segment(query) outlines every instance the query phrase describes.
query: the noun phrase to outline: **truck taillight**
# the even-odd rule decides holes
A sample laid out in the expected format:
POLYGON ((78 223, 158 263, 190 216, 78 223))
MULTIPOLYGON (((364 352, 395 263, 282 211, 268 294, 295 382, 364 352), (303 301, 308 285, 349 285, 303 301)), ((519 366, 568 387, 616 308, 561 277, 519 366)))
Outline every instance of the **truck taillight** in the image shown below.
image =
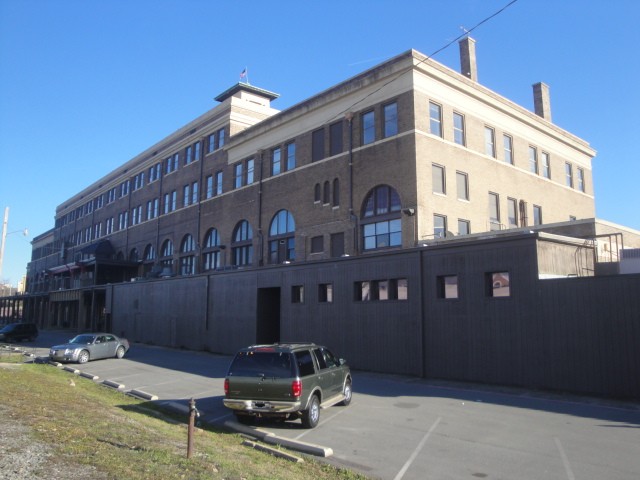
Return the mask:
POLYGON ((227 379, 225 379, 224 384, 224 390, 225 396, 228 396, 229 392, 229 380, 227 379))
POLYGON ((292 396, 296 398, 300 397, 302 393, 302 384, 300 380, 294 380, 291 385, 292 391, 292 396))

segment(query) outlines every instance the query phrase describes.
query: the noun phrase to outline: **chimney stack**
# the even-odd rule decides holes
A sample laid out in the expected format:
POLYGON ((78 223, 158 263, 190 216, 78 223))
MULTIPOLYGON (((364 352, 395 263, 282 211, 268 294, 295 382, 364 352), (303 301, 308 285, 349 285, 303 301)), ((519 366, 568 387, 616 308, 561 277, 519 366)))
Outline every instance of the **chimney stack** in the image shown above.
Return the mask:
POLYGON ((534 103, 534 110, 537 115, 551 122, 551 112, 549 86, 542 82, 539 82, 533 85, 534 103))
POLYGON ((461 69, 461 73, 473 81, 477 82, 477 70, 475 46, 475 40, 467 36, 459 42, 461 69))

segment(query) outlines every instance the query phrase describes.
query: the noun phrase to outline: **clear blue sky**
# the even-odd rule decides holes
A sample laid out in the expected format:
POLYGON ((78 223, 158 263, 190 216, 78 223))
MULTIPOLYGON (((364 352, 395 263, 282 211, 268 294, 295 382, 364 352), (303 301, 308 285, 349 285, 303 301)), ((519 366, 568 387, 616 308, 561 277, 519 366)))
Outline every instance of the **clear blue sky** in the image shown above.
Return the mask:
MULTIPOLYGON (((0 0, 0 215, 10 206, 8 233, 29 228, 29 238, 14 232, 7 237, 2 278, 16 285, 30 259, 30 240, 54 226, 55 206, 217 104, 212 98, 237 82, 241 71, 248 66, 250 83, 281 94, 273 108, 284 109, 410 48, 430 55, 467 30, 508 4, 510 0, 295 1, 123 0, 0 0)), ((640 203, 638 199, 640 168, 635 135, 640 134, 640 58, 637 28, 640 18, 640 3, 636 0, 520 0, 471 33, 477 42, 479 83, 532 111, 532 84, 542 80, 550 86, 553 122, 590 143, 599 152, 593 161, 597 217, 640 230, 640 203)), ((433 58, 459 71, 458 42, 433 58)))

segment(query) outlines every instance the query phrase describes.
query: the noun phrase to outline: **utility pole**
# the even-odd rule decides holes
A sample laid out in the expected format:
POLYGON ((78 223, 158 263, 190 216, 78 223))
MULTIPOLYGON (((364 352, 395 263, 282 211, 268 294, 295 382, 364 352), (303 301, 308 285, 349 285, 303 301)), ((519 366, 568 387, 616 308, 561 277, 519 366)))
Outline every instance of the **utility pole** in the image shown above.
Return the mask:
POLYGON ((0 245, 0 283, 2 280, 2 269, 3 261, 5 246, 5 242, 7 233, 7 229, 9 212, 9 207, 5 207, 4 217, 0 245))

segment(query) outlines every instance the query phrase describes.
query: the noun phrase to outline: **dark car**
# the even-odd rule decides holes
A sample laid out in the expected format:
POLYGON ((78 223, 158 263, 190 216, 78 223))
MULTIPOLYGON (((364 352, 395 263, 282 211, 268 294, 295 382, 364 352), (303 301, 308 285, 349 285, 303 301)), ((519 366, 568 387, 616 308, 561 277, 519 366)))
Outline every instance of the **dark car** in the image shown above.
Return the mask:
POLYGON ((109 333, 87 333, 78 335, 65 344, 51 347, 49 357, 52 361, 85 363, 91 360, 103 358, 122 358, 130 347, 128 340, 109 333))
POLYGON ((37 338, 39 333, 37 326, 33 323, 13 323, 7 325, 0 330, 0 342, 17 342, 23 340, 33 341, 37 338))
POLYGON ((236 355, 230 365, 224 384, 225 394, 224 405, 232 410, 240 423, 247 423, 257 417, 274 417, 287 420, 300 418, 304 427, 313 428, 319 423, 320 409, 340 403, 346 406, 352 401, 352 379, 350 369, 343 359, 339 359, 325 347, 311 343, 301 344, 290 344, 256 345, 241 349, 236 355))

